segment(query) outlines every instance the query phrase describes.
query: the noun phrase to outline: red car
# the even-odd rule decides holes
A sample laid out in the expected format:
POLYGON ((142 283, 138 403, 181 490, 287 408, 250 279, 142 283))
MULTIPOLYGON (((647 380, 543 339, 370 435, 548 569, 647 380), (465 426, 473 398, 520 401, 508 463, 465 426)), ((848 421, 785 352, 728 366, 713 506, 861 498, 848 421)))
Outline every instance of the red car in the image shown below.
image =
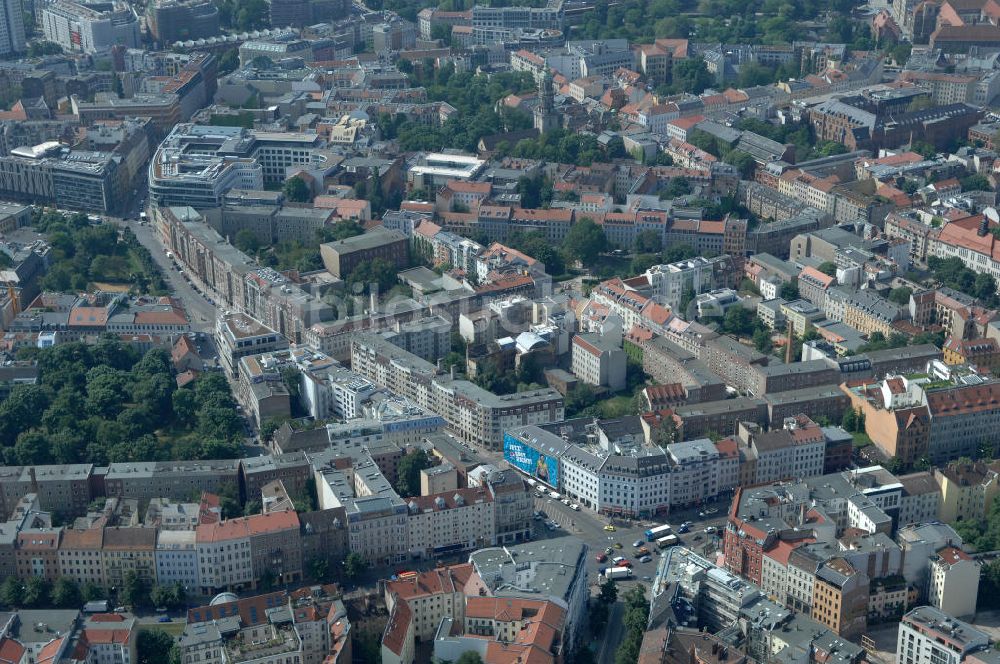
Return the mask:
POLYGON ((603 563, 607 561, 608 557, 605 553, 599 553, 596 557, 596 561, 599 563, 603 563))
POLYGON ((630 568, 634 565, 628 560, 623 560, 616 564, 617 567, 626 567, 630 568))

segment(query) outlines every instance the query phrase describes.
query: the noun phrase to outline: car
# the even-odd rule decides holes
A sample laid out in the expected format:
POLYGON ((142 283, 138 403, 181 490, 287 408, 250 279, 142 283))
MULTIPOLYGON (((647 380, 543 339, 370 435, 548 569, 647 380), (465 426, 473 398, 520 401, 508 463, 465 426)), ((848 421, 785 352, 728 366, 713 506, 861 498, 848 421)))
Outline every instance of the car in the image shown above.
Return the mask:
POLYGON ((644 576, 643 575, 642 580, 647 582, 651 582, 652 580, 650 576, 644 576))
POLYGON ((633 542, 632 546, 636 548, 638 548, 644 546, 645 542, 641 539, 637 539, 637 540, 633 542))
POLYGON ((616 528, 614 525, 608 524, 603 527, 604 532, 605 531, 612 532, 616 532, 616 528))
POLYGON ((639 562, 642 563, 648 563, 652 561, 652 557, 648 555, 639 558, 639 562))
POLYGON ((596 557, 596 561, 599 563, 603 563, 607 561, 608 557, 607 554, 603 553, 599 553, 596 557))
POLYGON ((574 503, 570 505, 570 508, 575 511, 580 511, 581 508, 579 504, 574 503))
POLYGON ((682 525, 678 527, 677 532, 681 534, 687 533, 690 531, 690 527, 686 524, 682 524, 682 525))
POLYGON ((638 548, 636 551, 636 555, 642 556, 646 556, 650 555, 650 550, 646 547, 645 546, 638 548))
POLYGON ((716 531, 716 527, 714 526, 709 526, 704 529, 705 534, 714 534, 716 531))
POLYGON ((626 567, 630 568, 634 566, 633 565, 630 560, 623 560, 618 563, 617 562, 617 566, 622 567, 626 567))
POLYGON ((611 547, 607 547, 604 552, 607 555, 609 555, 613 553, 614 549, 611 547))
POLYGON ((561 501, 564 505, 569 506, 571 505, 571 501, 567 498, 565 498, 561 501))
POLYGON ((616 556, 616 557, 612 559, 612 562, 617 565, 623 561, 627 559, 623 556, 616 556))
POLYGON ((718 513, 718 508, 712 507, 711 508, 707 508, 705 511, 706 514, 711 515, 718 513))
POLYGON ((622 549, 623 547, 621 543, 619 542, 614 542, 613 546, 614 546, 615 549, 622 549))
POLYGON ((158 622, 161 623, 167 623, 171 622, 172 619, 168 616, 162 616, 158 618, 158 622))

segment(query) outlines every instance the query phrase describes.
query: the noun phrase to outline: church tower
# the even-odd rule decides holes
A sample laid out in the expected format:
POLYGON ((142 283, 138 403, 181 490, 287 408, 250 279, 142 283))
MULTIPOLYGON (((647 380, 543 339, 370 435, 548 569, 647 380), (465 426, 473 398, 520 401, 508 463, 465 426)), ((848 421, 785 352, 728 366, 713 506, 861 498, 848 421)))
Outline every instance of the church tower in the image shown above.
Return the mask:
POLYGON ((554 82, 551 73, 547 72, 539 81, 539 102, 534 111, 534 127, 540 134, 544 134, 560 127, 561 119, 554 107, 554 82))

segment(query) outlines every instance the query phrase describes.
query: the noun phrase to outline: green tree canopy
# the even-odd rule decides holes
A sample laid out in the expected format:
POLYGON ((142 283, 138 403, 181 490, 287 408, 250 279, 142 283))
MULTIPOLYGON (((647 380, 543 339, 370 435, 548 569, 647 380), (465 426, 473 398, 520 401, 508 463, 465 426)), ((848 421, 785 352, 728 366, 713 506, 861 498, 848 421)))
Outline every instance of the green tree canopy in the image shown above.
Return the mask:
POLYGON ((287 199, 292 202, 306 202, 310 201, 312 197, 312 193, 307 183, 300 177, 296 176, 287 180, 283 185, 282 190, 287 199))
POLYGON ((584 217, 573 225, 563 242, 563 248, 570 256, 586 265, 593 263, 600 253, 607 249, 607 241, 603 229, 589 217, 584 217))

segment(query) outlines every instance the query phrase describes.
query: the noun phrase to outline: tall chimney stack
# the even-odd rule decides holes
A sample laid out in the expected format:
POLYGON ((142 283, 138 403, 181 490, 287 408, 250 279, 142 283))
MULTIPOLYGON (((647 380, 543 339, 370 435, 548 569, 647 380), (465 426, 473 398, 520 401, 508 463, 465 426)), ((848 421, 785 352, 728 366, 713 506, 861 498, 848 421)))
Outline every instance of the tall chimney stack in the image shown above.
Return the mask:
POLYGON ((792 321, 790 319, 787 323, 787 340, 785 356, 785 363, 788 364, 792 363, 792 357, 794 342, 794 330, 792 321))

